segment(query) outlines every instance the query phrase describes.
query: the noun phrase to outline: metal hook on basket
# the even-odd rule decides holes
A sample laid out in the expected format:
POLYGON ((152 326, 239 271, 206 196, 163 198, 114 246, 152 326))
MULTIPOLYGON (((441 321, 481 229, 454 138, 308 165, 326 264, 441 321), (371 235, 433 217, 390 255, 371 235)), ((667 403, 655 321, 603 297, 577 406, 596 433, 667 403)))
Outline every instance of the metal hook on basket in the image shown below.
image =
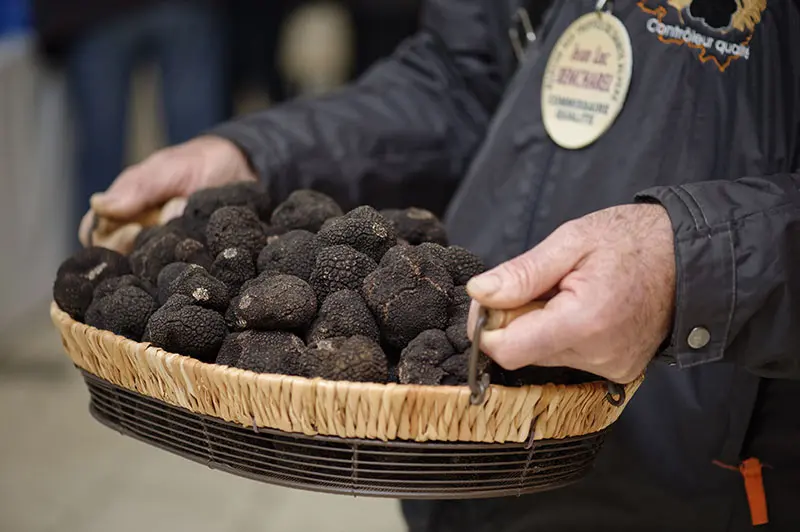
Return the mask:
POLYGON ((484 400, 486 391, 490 383, 490 378, 489 374, 485 373, 478 374, 478 363, 480 356, 480 344, 481 334, 488 318, 488 314, 485 308, 479 306, 478 316, 476 321, 474 333, 470 351, 468 374, 468 383, 471 391, 470 398, 470 403, 473 405, 481 404, 484 400))
POLYGON ((621 384, 610 381, 607 381, 607 392, 605 397, 608 402, 614 406, 620 406, 625 403, 626 398, 625 387, 621 384))

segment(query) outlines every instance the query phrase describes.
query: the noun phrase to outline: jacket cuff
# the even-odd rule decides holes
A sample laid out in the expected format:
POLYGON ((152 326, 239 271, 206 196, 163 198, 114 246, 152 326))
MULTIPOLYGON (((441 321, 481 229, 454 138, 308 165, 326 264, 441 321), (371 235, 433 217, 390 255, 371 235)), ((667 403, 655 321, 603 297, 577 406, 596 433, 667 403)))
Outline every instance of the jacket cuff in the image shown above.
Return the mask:
POLYGON ((672 332, 661 353, 656 355, 684 368, 721 360, 728 343, 736 300, 736 275, 732 233, 730 223, 709 227, 705 214, 699 204, 688 190, 680 186, 650 188, 636 195, 636 202, 658 203, 667 210, 673 227, 676 263, 676 291, 675 312, 672 332))
POLYGON ((231 121, 220 124, 206 131, 203 135, 221 137, 235 144, 243 153, 253 171, 258 177, 260 181, 269 187, 271 178, 274 174, 278 165, 278 158, 276 153, 269 145, 268 141, 245 125, 235 121, 231 121))

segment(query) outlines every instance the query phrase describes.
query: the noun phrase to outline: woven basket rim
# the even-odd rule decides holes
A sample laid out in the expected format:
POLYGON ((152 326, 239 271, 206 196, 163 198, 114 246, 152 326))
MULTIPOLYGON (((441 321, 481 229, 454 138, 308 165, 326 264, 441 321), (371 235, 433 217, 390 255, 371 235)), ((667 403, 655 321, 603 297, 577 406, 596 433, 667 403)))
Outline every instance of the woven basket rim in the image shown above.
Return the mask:
MULTIPOLYGON (((332 412, 345 406, 360 407, 371 397, 374 411, 383 396, 380 408, 387 411, 387 395, 409 399, 414 403, 427 403, 431 420, 440 424, 454 415, 453 409, 463 410, 463 403, 468 403, 469 387, 465 385, 425 385, 336 381, 279 374, 261 373, 205 362, 114 334, 77 321, 65 312, 53 301, 50 309, 51 319, 61 334, 64 349, 78 367, 96 376, 125 388, 190 410, 247 426, 257 426, 292 432, 363 439, 364 430, 348 426, 320 430, 318 419, 312 423, 313 428, 304 426, 304 421, 283 423, 287 408, 296 410, 301 401, 296 394, 326 392, 335 395, 332 412), (223 392, 207 398, 208 390, 193 388, 213 385, 212 379, 236 396, 241 392, 248 397, 262 397, 284 410, 280 422, 274 423, 255 414, 248 416, 227 411, 241 406, 223 392), (130 373, 128 383, 121 374, 122 362, 130 373)), ((578 384, 551 384, 511 387, 495 384, 488 386, 485 403, 477 406, 477 424, 493 426, 493 418, 501 418, 512 402, 518 405, 529 395, 548 398, 547 404, 538 406, 539 415, 529 420, 511 420, 521 426, 507 434, 487 436, 482 429, 466 438, 463 433, 453 438, 453 428, 447 438, 429 426, 407 427, 406 437, 392 436, 396 431, 392 420, 385 421, 389 426, 366 439, 407 439, 419 441, 514 442, 526 441, 529 433, 538 432, 536 439, 576 436, 587 432, 545 427, 538 418, 546 414, 555 425, 563 424, 565 397, 588 413, 604 418, 590 424, 595 431, 605 429, 616 420, 642 382, 644 374, 625 386, 626 399, 622 406, 610 407, 596 403, 599 396, 605 403, 606 383, 601 380, 578 384), (489 419, 480 420, 483 411, 494 397, 506 398, 505 402, 488 412, 489 419), (589 407, 585 403, 590 395, 593 402, 589 407)))

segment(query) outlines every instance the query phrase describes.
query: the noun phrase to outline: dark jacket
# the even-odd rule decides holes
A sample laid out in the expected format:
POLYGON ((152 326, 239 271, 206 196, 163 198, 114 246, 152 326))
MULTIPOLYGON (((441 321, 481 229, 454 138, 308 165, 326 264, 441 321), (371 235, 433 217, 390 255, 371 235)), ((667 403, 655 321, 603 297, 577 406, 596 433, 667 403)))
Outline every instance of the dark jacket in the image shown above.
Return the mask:
POLYGON ((646 381, 613 429, 592 476, 569 488, 520 498, 459 502, 408 502, 403 504, 412 531, 720 531, 752 529, 741 475, 712 463, 736 464, 753 455, 771 467, 764 472, 771 530, 800 530, 800 190, 800 2, 781 0, 731 2, 730 10, 698 0, 678 13, 675 0, 616 0, 613 10, 630 32, 634 57, 633 78, 625 106, 612 127, 595 143, 576 152, 559 148, 547 137, 540 117, 540 87, 547 54, 565 27, 595 6, 595 0, 559 0, 549 9, 521 64, 517 65, 507 33, 516 2, 500 0, 431 0, 425 7, 422 30, 355 84, 327 97, 294 102, 223 126, 214 131, 238 143, 279 198, 298 187, 315 187, 332 193, 347 205, 368 202, 379 206, 417 204, 445 211, 452 240, 478 252, 494 265, 530 248, 563 222, 602 208, 635 201, 656 201, 666 206, 674 226, 677 263, 677 313, 670 340, 649 369, 646 381), (708 328, 712 340, 702 349, 690 349, 686 338, 696 325, 708 328))

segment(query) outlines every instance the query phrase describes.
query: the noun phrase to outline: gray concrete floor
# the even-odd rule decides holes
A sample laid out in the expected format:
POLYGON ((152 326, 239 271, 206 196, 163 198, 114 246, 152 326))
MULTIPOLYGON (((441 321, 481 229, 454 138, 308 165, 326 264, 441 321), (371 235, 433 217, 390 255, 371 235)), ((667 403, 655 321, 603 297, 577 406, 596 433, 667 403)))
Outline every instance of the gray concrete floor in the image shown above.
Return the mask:
POLYGON ((43 309, 40 318, 0 344, 0 532, 207 532, 309 532, 401 532, 404 528, 396 501, 317 494, 272 486, 215 471, 131 439, 96 423, 87 410, 88 396, 81 378, 63 353, 60 342, 43 309))

